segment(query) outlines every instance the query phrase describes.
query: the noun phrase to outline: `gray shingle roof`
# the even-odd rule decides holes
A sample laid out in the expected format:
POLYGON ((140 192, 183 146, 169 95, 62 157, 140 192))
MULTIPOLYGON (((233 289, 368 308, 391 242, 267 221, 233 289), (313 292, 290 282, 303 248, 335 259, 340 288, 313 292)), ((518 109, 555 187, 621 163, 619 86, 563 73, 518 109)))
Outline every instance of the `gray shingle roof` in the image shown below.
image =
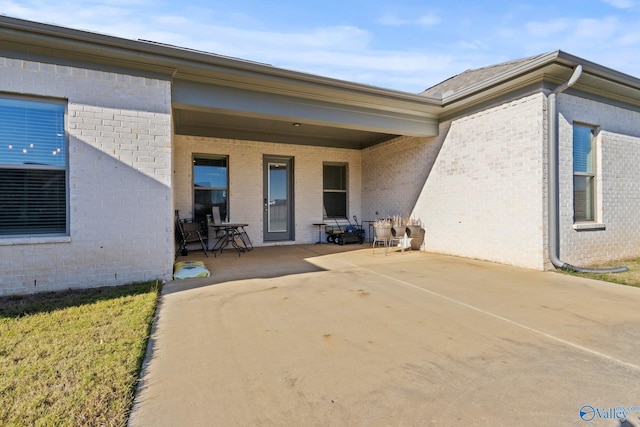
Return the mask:
POLYGON ((443 95, 455 93, 466 88, 476 85, 511 71, 548 54, 548 53, 510 61, 498 64, 465 71, 423 91, 420 95, 428 97, 441 98, 443 95))

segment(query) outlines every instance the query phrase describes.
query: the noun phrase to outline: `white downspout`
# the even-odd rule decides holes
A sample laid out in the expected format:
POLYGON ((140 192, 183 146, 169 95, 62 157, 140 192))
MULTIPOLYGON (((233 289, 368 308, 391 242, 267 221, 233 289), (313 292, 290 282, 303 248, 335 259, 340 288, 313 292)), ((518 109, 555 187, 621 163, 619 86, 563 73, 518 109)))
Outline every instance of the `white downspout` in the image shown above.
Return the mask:
POLYGON ((561 269, 585 273, 614 273, 627 271, 628 267, 624 266, 620 267, 600 269, 577 267, 562 261, 559 257, 559 199, 558 170, 558 148, 557 95, 573 85, 578 80, 582 73, 582 65, 577 65, 572 75, 568 81, 560 85, 549 94, 547 102, 548 110, 548 243, 549 259, 554 266, 561 269))

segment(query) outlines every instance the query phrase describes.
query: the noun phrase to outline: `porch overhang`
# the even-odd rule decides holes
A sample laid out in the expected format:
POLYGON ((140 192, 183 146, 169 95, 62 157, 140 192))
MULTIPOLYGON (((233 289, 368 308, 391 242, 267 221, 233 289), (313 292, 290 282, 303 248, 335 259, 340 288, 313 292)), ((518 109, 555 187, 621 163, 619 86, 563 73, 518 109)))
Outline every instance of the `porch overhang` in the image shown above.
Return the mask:
POLYGON ((177 134, 252 140, 361 149, 393 138, 400 135, 430 137, 438 134, 438 122, 435 116, 422 111, 415 111, 363 101, 358 103, 346 96, 330 99, 331 90, 327 90, 324 99, 297 96, 283 93, 272 93, 208 83, 175 79, 172 90, 174 129, 177 134))

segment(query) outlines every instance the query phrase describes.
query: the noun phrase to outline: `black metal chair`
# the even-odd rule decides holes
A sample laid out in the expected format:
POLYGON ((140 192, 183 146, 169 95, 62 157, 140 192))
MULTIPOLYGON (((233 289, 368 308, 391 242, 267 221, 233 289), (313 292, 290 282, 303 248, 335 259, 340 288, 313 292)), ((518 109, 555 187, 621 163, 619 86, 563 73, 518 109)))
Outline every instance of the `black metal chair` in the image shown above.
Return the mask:
POLYGON ((178 247, 176 251, 175 258, 177 259, 178 255, 182 253, 186 254, 187 250, 187 245, 191 243, 200 243, 202 249, 208 258, 207 249, 207 235, 203 232, 201 223, 187 219, 180 219, 178 212, 176 210, 176 235, 178 242, 178 247))

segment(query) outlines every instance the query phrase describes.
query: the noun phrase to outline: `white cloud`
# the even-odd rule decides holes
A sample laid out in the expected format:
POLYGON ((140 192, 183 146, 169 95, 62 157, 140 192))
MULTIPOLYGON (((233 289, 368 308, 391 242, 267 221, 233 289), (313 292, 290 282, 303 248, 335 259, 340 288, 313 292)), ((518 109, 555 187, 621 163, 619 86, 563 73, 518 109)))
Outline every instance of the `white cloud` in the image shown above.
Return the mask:
POLYGON ((585 59, 589 59, 604 49, 610 49, 614 46, 624 43, 630 43, 631 38, 622 38, 625 32, 635 33, 635 25, 632 26, 616 17, 605 17, 596 19, 587 18, 581 19, 558 18, 547 22, 531 22, 524 26, 524 32, 516 30, 509 38, 505 38, 511 49, 517 49, 524 55, 541 53, 560 49, 578 55, 586 51, 585 59))
POLYGON ((400 26, 409 25, 423 27, 430 27, 434 26, 438 24, 442 21, 441 17, 433 13, 427 13, 415 18, 408 19, 399 17, 393 14, 387 14, 379 18, 378 21, 381 25, 390 26, 400 26))
POLYGON ((123 37, 134 38, 135 29, 145 25, 137 22, 134 16, 123 2, 113 1, 103 1, 92 3, 72 2, 52 3, 28 2, 0 1, 0 11, 9 16, 78 29, 123 37), (117 6, 122 3, 122 7, 117 6))
POLYGON ((395 51, 375 52, 366 52, 359 54, 337 53, 328 51, 320 52, 314 51, 296 58, 296 64, 290 63, 291 57, 283 57, 276 60, 279 66, 284 68, 295 69, 320 75, 382 87, 417 93, 444 80, 465 69, 452 55, 436 55, 416 52, 412 53, 395 51))
POLYGON ((629 47, 634 46, 640 44, 640 33, 636 32, 626 34, 616 40, 616 44, 620 46, 629 47))
POLYGON ((158 16, 153 19, 155 23, 160 25, 181 26, 185 26, 190 24, 190 20, 187 18, 182 16, 168 15, 158 16))
POLYGON ((386 14, 378 19, 378 21, 381 25, 390 26, 400 26, 405 25, 410 23, 410 21, 403 19, 400 18, 395 15, 390 14, 386 14))
POLYGON ((635 6, 635 1, 631 0, 602 0, 606 3, 614 7, 615 8, 624 9, 631 8, 635 6))
POLYGON ((484 42, 480 40, 471 40, 469 41, 462 41, 458 42, 458 46, 464 49, 471 50, 486 50, 490 48, 489 45, 484 42))
POLYGON ((283 56, 298 58, 311 51, 361 52, 367 49, 372 39, 372 34, 359 28, 346 26, 313 28, 305 31, 285 32, 245 29, 209 25, 191 24, 193 31, 186 37, 176 30, 175 35, 184 39, 188 46, 201 50, 233 56, 240 56, 247 59, 262 61, 264 57, 283 56))
POLYGON ((610 38, 621 26, 620 22, 616 18, 609 17, 602 19, 581 19, 572 26, 575 27, 574 36, 581 40, 590 39, 594 39, 605 40, 610 38))
POLYGON ((563 19, 556 19, 543 22, 536 21, 530 22, 525 25, 526 30, 531 36, 538 37, 542 37, 547 36, 564 31, 569 27, 567 20, 563 19))
MULTIPOLYGON (((373 37, 368 31, 352 26, 337 26, 335 27, 327 27, 315 28, 308 32, 304 32, 293 34, 303 46, 314 47, 330 47, 338 49, 364 49, 371 41, 373 37)), ((290 37, 287 33, 285 37, 290 37)))
MULTIPOLYGON (((432 54, 417 52, 389 51, 366 51, 359 54, 354 54, 354 52, 311 51, 300 55, 296 60, 301 61, 306 64, 318 65, 325 64, 334 64, 338 69, 344 66, 364 69, 382 71, 389 71, 405 73, 412 73, 428 69, 441 69, 451 63, 455 58, 445 54, 432 54)), ((286 58, 279 58, 283 60, 286 58)))
POLYGON ((438 16, 434 14, 427 14, 420 16, 417 21, 417 23, 421 26, 425 26, 430 27, 438 24, 441 22, 441 18, 438 16))

